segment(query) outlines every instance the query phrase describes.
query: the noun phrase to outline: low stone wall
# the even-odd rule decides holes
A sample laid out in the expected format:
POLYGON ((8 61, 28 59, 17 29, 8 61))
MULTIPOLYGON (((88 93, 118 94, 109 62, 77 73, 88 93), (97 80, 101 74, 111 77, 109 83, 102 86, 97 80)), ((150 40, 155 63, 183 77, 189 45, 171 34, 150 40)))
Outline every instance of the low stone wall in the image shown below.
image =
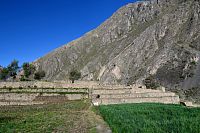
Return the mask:
MULTIPOLYGON (((70 81, 55 81, 51 82, 41 81, 25 81, 23 82, 0 82, 0 88, 20 88, 18 87, 27 88, 95 88, 114 89, 119 89, 128 88, 142 87, 139 85, 130 86, 120 85, 111 85, 101 84, 100 82, 94 81, 75 81, 75 83, 71 83, 70 81)), ((143 88, 145 88, 144 85, 143 88)))
POLYGON ((26 102, 30 101, 33 101, 39 94, 40 93, 30 94, 24 94, 10 93, 1 93, 0 96, 0 101, 11 101, 9 102, 14 101, 28 101, 26 102))
POLYGON ((106 89, 105 87, 99 88, 94 88, 91 92, 91 97, 93 104, 97 106, 100 105, 114 104, 131 103, 145 103, 143 102, 150 103, 160 103, 175 104, 179 104, 180 102, 179 96, 174 93, 170 92, 165 92, 165 89, 163 88, 162 87, 156 90, 148 89, 146 89, 146 87, 139 85, 133 85, 131 86, 127 86, 123 88, 123 86, 120 86, 106 89))
POLYGON ((29 82, 0 82, 0 105, 23 105, 42 104, 50 102, 60 102, 70 100, 76 100, 88 98, 92 99, 93 103, 104 104, 109 104, 132 103, 149 102, 168 103, 177 104, 180 102, 179 97, 175 93, 169 92, 165 92, 165 88, 161 87, 156 90, 148 89, 144 86, 137 84, 131 86, 119 85, 110 85, 100 84, 99 82, 91 81, 77 81, 73 84, 69 81, 62 81, 46 82, 42 81, 38 82, 31 81, 29 82))
POLYGON ((85 99, 89 97, 88 95, 89 89, 85 88, 49 88, 49 85, 48 88, 26 88, 26 86, 20 86, 20 89, 18 86, 14 86, 17 88, 12 88, 8 87, 0 88, 0 106, 9 105, 32 105, 37 104, 56 103, 65 102, 69 100, 78 100, 85 99))
POLYGON ((0 88, 20 88, 18 87, 27 88, 92 88, 94 86, 98 86, 99 84, 98 82, 90 81, 75 81, 75 83, 72 83, 68 81, 56 81, 52 82, 38 81, 26 81, 24 82, 0 82, 0 88))

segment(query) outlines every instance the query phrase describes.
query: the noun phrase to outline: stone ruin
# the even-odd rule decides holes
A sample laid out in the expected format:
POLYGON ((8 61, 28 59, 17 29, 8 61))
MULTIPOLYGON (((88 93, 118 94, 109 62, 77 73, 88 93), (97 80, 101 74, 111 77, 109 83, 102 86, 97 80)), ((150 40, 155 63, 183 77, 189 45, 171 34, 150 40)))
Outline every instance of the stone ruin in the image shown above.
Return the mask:
POLYGON ((61 81, 56 81, 54 82, 0 82, 0 105, 24 105, 43 104, 55 102, 64 102, 68 100, 75 100, 86 99, 90 98, 93 104, 97 106, 100 105, 114 104, 131 103, 142 103, 144 102, 153 103, 179 104, 180 102, 179 96, 174 93, 165 91, 165 88, 161 87, 155 90, 148 89, 144 86, 135 84, 131 86, 119 85, 107 85, 101 84, 97 82, 92 81, 92 82, 79 81, 74 84, 69 82, 61 81))

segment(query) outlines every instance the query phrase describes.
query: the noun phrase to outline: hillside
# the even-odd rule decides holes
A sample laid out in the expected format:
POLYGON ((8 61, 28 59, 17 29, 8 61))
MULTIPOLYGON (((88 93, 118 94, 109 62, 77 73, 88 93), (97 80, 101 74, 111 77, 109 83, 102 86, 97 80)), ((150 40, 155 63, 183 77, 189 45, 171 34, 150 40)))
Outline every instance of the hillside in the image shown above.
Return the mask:
POLYGON ((80 38, 69 43, 57 49, 42 57, 34 62, 38 69, 42 69, 46 71, 46 80, 59 80, 68 79, 69 72, 73 69, 78 69, 82 74, 82 80, 98 80, 104 83, 117 83, 124 84, 143 83, 144 80, 150 76, 157 82, 171 90, 182 94, 186 94, 187 98, 191 97, 196 101, 200 100, 198 96, 200 92, 198 88, 200 77, 200 51, 200 0, 152 0, 146 1, 131 3, 122 7, 107 20, 97 28, 89 32, 80 38))

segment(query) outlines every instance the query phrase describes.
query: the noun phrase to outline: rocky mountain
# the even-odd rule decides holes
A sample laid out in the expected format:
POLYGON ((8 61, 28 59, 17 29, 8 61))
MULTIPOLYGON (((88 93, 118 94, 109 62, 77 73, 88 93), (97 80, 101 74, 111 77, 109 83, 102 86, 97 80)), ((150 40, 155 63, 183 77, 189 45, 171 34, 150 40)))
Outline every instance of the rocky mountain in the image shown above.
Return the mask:
POLYGON ((68 79, 69 72, 73 69, 78 69, 82 74, 82 80, 97 80, 106 83, 132 84, 137 82, 144 83, 144 80, 150 77, 155 81, 171 90, 186 94, 189 96, 196 97, 200 92, 198 88, 200 84, 200 4, 200 0, 150 0, 148 1, 140 1, 135 3, 131 3, 122 7, 107 20, 97 28, 89 32, 80 38, 69 43, 51 52, 50 53, 34 62, 38 69, 42 69, 46 71, 46 80, 59 80, 68 79))

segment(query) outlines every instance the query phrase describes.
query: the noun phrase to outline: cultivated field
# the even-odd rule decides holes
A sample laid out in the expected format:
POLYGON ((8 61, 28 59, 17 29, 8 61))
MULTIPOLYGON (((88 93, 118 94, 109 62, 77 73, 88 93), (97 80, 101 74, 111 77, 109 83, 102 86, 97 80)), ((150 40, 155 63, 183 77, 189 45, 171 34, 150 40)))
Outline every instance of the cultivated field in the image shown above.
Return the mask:
POLYGON ((144 104, 132 104, 110 105, 103 105, 99 107, 99 110, 105 121, 107 122, 114 133, 200 133, 200 108, 189 108, 179 105, 171 105, 143 103, 144 104))
POLYGON ((107 127, 101 118, 101 117, 97 116, 91 109, 90 102, 87 100, 83 100, 79 101, 69 101, 64 103, 56 104, 37 105, 25 106, 0 106, 0 133, 12 133, 16 132, 39 133, 65 132, 74 133, 87 133, 104 132, 104 130, 108 130, 107 127))

